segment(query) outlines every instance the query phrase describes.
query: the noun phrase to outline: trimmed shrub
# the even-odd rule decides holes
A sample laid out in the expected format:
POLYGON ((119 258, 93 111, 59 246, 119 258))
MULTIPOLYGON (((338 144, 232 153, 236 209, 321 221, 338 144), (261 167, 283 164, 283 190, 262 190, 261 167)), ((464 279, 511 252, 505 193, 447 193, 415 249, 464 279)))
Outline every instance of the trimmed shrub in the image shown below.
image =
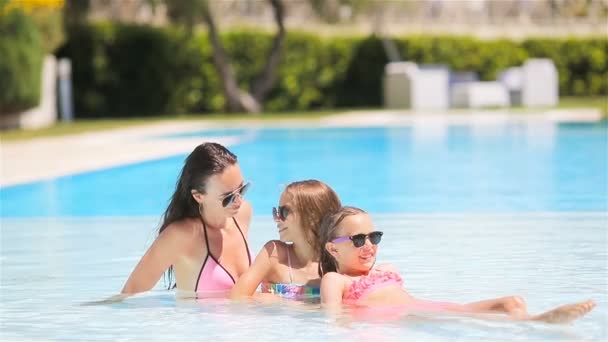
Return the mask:
POLYGON ((521 44, 531 57, 541 57, 553 59, 559 73, 559 83, 560 95, 581 96, 587 96, 608 95, 608 39, 591 38, 587 39, 563 39, 559 40, 541 39, 528 39, 521 44))
POLYGON ((36 106, 40 100, 41 75, 42 63, 44 51, 38 30, 32 19, 17 8, 4 13, 0 13, 0 114, 9 114, 36 106))
MULTIPOLYGON (((222 111, 226 102, 222 92, 221 81, 214 68, 211 47, 205 34, 188 35, 178 29, 118 24, 95 24, 70 29, 68 42, 57 53, 72 59, 76 116, 83 117, 149 116, 154 115, 222 111)), ((375 37, 336 37, 322 38, 311 33, 288 32, 277 81, 264 103, 266 111, 282 111, 345 107, 376 107, 382 105, 382 78, 387 61, 381 40, 375 37)), ((602 95, 608 92, 608 38, 566 39, 530 39, 520 43, 504 39, 488 41, 467 37, 443 36, 411 36, 394 39, 403 59, 422 64, 444 64, 455 70, 475 70, 483 81, 495 79, 500 71, 511 66, 521 65, 529 57, 547 57, 553 59, 559 72, 560 95, 602 95)), ((248 90, 256 74, 263 68, 272 39, 271 33, 249 31, 224 33, 221 38, 228 53, 240 86, 248 90)))
POLYGON ((204 62, 199 49, 182 34, 176 31, 157 29, 145 26, 125 25, 105 25, 72 27, 68 42, 58 51, 58 55, 72 59, 75 106, 77 116, 102 117, 149 116, 205 109, 190 92, 198 89, 196 80, 200 73, 200 64, 204 62))

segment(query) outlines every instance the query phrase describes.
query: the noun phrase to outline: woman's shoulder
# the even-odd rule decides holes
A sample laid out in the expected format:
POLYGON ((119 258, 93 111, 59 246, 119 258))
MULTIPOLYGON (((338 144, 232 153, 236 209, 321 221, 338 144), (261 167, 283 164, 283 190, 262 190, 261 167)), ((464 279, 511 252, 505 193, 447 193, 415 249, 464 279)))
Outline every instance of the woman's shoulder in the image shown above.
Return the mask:
POLYGON ((161 235, 166 238, 183 240, 184 242, 193 241, 192 237, 196 235, 199 231, 196 220, 189 218, 184 218, 168 225, 163 231, 161 235))

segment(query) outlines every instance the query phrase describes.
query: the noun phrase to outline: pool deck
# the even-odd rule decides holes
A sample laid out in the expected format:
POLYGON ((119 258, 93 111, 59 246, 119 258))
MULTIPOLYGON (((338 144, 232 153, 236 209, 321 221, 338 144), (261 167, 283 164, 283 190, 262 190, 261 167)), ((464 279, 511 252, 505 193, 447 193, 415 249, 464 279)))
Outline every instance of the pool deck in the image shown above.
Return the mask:
POLYGON ((0 187, 9 186, 139 162, 190 153, 194 147, 204 141, 214 141, 230 146, 251 138, 246 135, 242 137, 186 137, 177 139, 162 136, 167 135, 200 131, 206 129, 221 128, 310 127, 333 127, 424 126, 466 124, 478 126, 510 123, 551 124, 557 122, 596 122, 602 119, 601 111, 592 109, 568 109, 566 110, 549 110, 532 113, 515 113, 507 111, 468 111, 445 113, 416 113, 404 111, 354 111, 313 119, 257 120, 219 121, 170 121, 127 128, 13 142, 0 142, 0 187))

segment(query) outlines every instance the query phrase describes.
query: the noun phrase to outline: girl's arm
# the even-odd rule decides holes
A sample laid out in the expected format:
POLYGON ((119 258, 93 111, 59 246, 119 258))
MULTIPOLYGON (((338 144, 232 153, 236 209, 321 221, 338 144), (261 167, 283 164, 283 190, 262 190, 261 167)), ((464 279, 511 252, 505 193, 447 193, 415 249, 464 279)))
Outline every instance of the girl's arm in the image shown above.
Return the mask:
POLYGON ((230 292, 230 298, 239 298, 253 296, 259 284, 269 275, 273 268, 276 259, 277 253, 275 241, 270 241, 265 244, 256 257, 252 266, 242 275, 238 279, 235 285, 230 292))
POLYGON ((338 273, 334 272, 328 272, 322 277, 321 284, 320 292, 321 298, 321 304, 327 307, 336 307, 342 305, 342 299, 344 292, 345 285, 345 281, 344 276, 338 273))
POLYGON ((182 253, 191 243, 191 236, 186 232, 186 227, 178 226, 168 226, 156 239, 146 252, 130 275, 121 292, 121 295, 130 295, 150 290, 158 281, 167 268, 175 263, 181 257, 182 253))

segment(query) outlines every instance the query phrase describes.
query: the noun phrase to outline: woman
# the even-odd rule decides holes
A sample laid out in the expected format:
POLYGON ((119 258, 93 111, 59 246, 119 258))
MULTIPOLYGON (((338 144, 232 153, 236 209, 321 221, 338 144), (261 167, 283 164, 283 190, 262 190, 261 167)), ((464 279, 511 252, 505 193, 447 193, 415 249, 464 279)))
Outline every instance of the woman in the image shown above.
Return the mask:
POLYGON ((281 195, 278 208, 273 208, 273 214, 281 241, 274 240, 267 242, 256 258, 252 266, 237 282, 231 292, 231 298, 247 297, 254 294, 258 286, 262 283, 262 292, 274 294, 293 299, 306 299, 318 297, 320 280, 318 270, 318 243, 319 237, 318 230, 324 216, 340 208, 341 204, 337 194, 327 185, 317 180, 307 180, 294 182, 288 185, 281 195))
POLYGON ((251 256, 247 241, 247 236, 252 214, 251 205, 242 198, 251 184, 244 180, 235 155, 218 143, 204 143, 195 148, 186 160, 178 180, 175 191, 165 212, 158 236, 134 269, 122 290, 122 296, 150 290, 158 281, 166 270, 171 288, 173 276, 176 276, 174 286, 183 293, 201 296, 224 294, 234 286, 235 282, 251 265, 251 256))

